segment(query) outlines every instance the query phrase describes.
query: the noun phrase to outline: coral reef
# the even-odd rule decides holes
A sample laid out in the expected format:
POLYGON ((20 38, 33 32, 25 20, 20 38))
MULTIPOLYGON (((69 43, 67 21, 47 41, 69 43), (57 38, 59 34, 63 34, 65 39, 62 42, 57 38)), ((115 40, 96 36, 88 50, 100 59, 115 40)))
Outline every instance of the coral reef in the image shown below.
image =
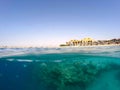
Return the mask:
POLYGON ((79 61, 80 62, 75 62, 71 63, 67 62, 55 63, 56 62, 52 63, 54 62, 48 63, 40 63, 36 65, 34 71, 33 69, 34 75, 34 76, 38 82, 41 82, 45 84, 47 89, 48 90, 72 90, 76 88, 76 90, 86 90, 86 87, 90 85, 97 77, 101 72, 101 71, 105 71, 102 69, 105 69, 106 67, 103 68, 101 65, 101 67, 91 62, 79 61))

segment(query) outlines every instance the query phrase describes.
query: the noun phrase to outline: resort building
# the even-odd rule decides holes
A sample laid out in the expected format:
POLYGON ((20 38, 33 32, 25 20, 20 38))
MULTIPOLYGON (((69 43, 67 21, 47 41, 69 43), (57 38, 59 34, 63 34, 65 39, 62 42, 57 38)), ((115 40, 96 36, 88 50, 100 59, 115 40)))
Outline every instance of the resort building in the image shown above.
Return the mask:
POLYGON ((67 46, 85 46, 92 45, 95 40, 94 40, 91 38, 85 38, 81 40, 71 40, 67 42, 66 43, 67 46))

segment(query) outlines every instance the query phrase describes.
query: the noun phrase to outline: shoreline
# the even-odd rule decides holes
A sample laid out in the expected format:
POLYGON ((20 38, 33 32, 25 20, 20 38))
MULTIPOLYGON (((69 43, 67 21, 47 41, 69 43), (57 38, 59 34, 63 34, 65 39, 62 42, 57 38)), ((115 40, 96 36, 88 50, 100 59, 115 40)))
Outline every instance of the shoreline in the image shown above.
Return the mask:
POLYGON ((109 45, 94 45, 82 46, 61 46, 49 47, 50 46, 43 47, 45 46, 39 47, 8 47, 10 46, 6 47, 0 47, 1 49, 4 48, 9 48, 7 49, 11 48, 15 49, 13 48, 23 48, 27 49, 32 48, 75 48, 88 47, 105 47, 116 46, 120 46, 120 44, 111 44, 109 45))
POLYGON ((113 44, 109 45, 98 45, 86 46, 60 46, 60 48, 64 48, 65 47, 66 48, 68 47, 71 48, 69 47, 74 48, 87 47, 105 47, 116 46, 120 46, 120 44, 113 44))

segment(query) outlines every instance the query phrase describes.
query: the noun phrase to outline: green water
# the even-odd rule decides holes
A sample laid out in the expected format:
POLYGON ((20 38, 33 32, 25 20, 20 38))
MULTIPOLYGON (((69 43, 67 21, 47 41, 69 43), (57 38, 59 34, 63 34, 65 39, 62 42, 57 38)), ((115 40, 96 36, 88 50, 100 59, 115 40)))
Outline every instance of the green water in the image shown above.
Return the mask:
MULTIPOLYGON (((109 47, 111 48, 104 47, 100 47, 96 49, 92 48, 82 49, 70 50, 69 48, 62 49, 58 49, 51 53, 42 53, 38 52, 36 53, 32 51, 32 52, 22 54, 18 55, 14 55, 3 57, 2 56, 1 60, 6 60, 12 62, 19 62, 21 63, 26 62, 30 63, 30 68, 31 66, 30 73, 31 79, 29 81, 29 87, 32 86, 34 86, 35 90, 103 90, 120 90, 120 47, 109 47)), ((34 90, 30 88, 26 90, 34 90)))

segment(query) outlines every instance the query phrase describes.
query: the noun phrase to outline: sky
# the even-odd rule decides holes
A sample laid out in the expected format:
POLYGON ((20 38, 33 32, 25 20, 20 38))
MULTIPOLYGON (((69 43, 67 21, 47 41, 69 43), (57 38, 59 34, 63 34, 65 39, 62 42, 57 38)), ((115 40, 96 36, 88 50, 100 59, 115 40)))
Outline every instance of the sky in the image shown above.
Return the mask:
POLYGON ((120 0, 0 0, 0 46, 56 46, 72 39, 81 39, 85 37, 90 37, 96 39, 94 40, 99 40, 116 38, 120 38, 120 0))

